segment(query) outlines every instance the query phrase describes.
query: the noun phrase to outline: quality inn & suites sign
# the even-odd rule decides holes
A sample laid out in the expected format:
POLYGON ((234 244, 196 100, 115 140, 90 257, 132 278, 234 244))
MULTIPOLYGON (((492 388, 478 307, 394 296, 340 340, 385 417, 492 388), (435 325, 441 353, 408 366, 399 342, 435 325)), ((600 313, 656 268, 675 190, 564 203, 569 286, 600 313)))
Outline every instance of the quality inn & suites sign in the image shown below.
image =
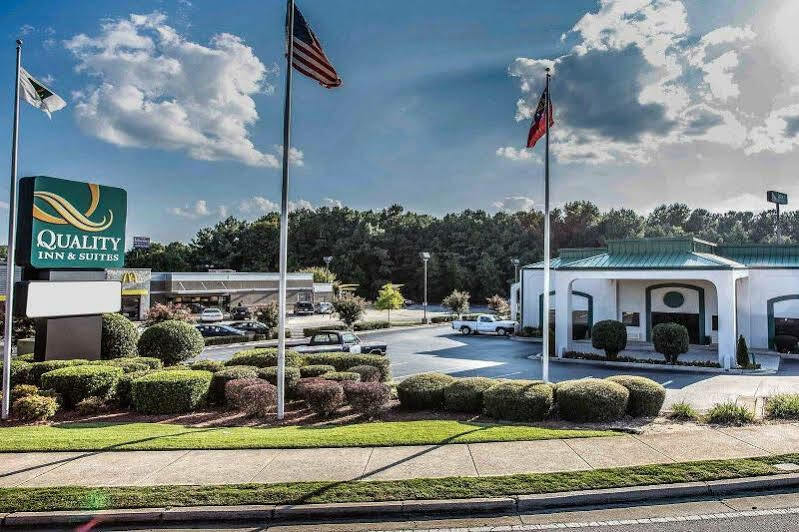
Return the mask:
POLYGON ((19 205, 17 229, 18 246, 16 256, 16 264, 39 269, 97 269, 116 268, 124 265, 125 230, 127 202, 125 190, 118 188, 41 176, 21 178, 19 188, 19 205))

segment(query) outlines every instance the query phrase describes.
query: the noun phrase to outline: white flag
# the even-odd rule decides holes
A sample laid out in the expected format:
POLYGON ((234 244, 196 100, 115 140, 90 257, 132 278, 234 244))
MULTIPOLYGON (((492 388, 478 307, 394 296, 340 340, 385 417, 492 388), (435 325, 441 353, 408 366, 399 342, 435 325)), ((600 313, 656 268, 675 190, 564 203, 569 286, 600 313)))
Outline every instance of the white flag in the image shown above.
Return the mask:
POLYGON ((42 83, 27 72, 24 68, 20 68, 20 88, 23 98, 31 105, 42 110, 50 117, 50 113, 60 110, 66 106, 66 102, 42 83))

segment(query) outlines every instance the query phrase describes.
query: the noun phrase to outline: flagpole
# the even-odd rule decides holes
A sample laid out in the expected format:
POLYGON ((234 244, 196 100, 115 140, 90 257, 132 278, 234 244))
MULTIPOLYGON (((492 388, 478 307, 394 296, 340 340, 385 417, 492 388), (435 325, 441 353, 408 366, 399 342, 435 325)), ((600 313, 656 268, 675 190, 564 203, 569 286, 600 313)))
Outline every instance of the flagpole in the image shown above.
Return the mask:
POLYGON ((287 274, 288 204, 289 170, 290 131, 291 121, 291 95, 294 17, 294 0, 287 0, 287 52, 284 114, 283 165, 280 227, 279 272, 279 318, 277 374, 277 419, 281 421, 284 417, 285 405, 285 342, 287 274))
POLYGON ((16 69, 14 99, 10 189, 9 210, 8 237, 6 266, 5 315, 3 353, 2 392, 2 419, 6 420, 9 416, 11 365, 11 357, 13 322, 14 271, 15 239, 15 223, 17 215, 17 199, 16 195, 17 173, 18 141, 19 111, 19 82, 21 63, 21 54, 22 40, 16 40, 16 69))
POLYGON ((550 285, 550 211, 549 154, 549 138, 550 104, 549 84, 550 76, 550 68, 546 68, 546 97, 544 118, 546 126, 545 141, 544 218, 544 258, 543 305, 540 321, 542 334, 542 378, 544 382, 549 382, 549 349, 550 337, 549 333, 550 285))

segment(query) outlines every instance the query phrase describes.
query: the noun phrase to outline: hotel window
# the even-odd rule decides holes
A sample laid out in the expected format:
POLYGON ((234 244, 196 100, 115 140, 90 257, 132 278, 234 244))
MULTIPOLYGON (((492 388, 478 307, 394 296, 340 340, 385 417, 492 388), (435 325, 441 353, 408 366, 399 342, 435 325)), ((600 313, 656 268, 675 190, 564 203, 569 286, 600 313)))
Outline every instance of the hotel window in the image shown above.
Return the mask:
POLYGON ((640 326, 640 314, 637 312, 622 312, 622 321, 625 326, 636 327, 640 326))

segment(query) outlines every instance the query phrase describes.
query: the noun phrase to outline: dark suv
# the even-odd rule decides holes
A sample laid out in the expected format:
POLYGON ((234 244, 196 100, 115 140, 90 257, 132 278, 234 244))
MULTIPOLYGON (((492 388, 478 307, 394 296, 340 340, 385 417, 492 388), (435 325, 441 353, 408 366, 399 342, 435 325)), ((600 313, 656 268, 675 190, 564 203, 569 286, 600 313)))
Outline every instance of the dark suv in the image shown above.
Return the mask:
POLYGON ((314 306, 311 302, 297 302, 294 306, 294 315, 312 315, 315 313, 314 306))
POLYGON ((252 314, 249 308, 242 306, 238 306, 231 309, 231 315, 232 319, 237 320, 247 320, 251 318, 252 314))

